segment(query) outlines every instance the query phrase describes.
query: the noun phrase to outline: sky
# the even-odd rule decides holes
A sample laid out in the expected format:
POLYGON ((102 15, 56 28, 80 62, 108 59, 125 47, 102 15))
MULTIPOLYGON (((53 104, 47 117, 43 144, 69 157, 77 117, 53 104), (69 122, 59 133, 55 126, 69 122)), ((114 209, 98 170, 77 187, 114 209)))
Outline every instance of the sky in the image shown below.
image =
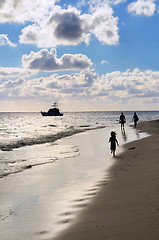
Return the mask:
POLYGON ((54 101, 58 101, 62 111, 120 111, 130 110, 134 111, 145 110, 159 110, 159 0, 153 0, 79 0, 0 0, 0 112, 38 112, 42 110, 47 110, 54 101))

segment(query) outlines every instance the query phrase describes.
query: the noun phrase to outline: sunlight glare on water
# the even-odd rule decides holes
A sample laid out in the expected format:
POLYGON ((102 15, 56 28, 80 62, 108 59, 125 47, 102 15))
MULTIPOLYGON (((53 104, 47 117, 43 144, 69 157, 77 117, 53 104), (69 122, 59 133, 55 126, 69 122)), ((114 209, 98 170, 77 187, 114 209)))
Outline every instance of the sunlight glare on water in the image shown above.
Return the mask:
MULTIPOLYGON (((57 144, 55 144, 57 140, 61 139, 65 137, 73 135, 77 133, 84 132, 89 130, 107 127, 112 129, 119 124, 119 119, 120 111, 116 112, 90 112, 64 113, 64 117, 44 117, 39 113, 0 113, 0 159, 1 169, 0 176, 3 177, 8 175, 11 173, 15 173, 23 170, 29 165, 36 166, 34 165, 45 164, 50 162, 54 162, 62 157, 68 157, 74 155, 74 156, 78 155, 78 146, 64 146, 57 144), (34 159, 33 154, 29 155, 29 152, 34 152, 32 150, 36 145, 39 153, 34 159), (40 144, 45 144, 44 150, 46 148, 48 152, 44 154, 40 144), (39 157, 44 155, 45 158, 39 157)), ((145 120, 155 119, 159 116, 159 112, 155 111, 149 112, 138 112, 139 117, 140 121, 145 120)), ((132 120, 133 112, 124 112, 127 120, 127 124, 131 124, 132 120)))

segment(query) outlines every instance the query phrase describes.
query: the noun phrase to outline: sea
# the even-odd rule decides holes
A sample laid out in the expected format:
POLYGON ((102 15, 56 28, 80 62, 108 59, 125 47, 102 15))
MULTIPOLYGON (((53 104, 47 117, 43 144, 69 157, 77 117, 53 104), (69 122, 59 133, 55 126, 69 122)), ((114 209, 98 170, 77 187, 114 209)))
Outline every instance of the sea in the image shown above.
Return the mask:
MULTIPOLYGON (((11 174, 15 174, 34 166, 53 163, 61 159, 75 156, 79 154, 78 146, 63 146, 57 143, 58 140, 76 134, 94 129, 107 128, 113 129, 114 126, 119 125, 119 121, 120 111, 95 111, 93 112, 66 112, 62 117, 42 116, 41 113, 35 112, 1 112, 0 115, 0 178, 4 178, 11 174), (41 144, 51 144, 51 150, 47 153, 43 154, 41 144), (34 156, 29 154, 29 150, 33 148, 35 145, 39 146, 38 155, 34 156), (17 149, 23 150, 23 154, 17 154, 17 149), (41 156, 45 155, 45 157, 41 156)), ((139 117, 139 121, 146 121, 159 118, 159 111, 140 111, 136 113, 139 117)), ((126 124, 131 126, 133 113, 132 111, 125 111, 124 114, 126 118, 126 124)))

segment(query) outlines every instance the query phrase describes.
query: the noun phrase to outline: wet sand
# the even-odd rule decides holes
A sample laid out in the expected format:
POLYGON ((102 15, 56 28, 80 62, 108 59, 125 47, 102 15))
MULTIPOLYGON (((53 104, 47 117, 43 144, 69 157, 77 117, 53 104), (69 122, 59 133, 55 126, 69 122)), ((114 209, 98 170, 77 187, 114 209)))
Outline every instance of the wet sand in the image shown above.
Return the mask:
MULTIPOLYGON (((0 228, 2 240, 29 240, 52 239, 58 236, 58 239, 94 239, 102 239, 102 237, 95 234, 103 234, 103 239, 106 236, 104 230, 108 228, 114 228, 114 223, 108 220, 114 211, 110 209, 115 209, 114 214, 116 217, 112 220, 118 222, 119 217, 118 213, 117 206, 123 198, 120 195, 121 188, 120 183, 123 182, 119 179, 123 176, 124 190, 130 187, 125 184, 126 174, 132 164, 130 160, 125 159, 119 155, 123 150, 122 147, 117 148, 117 158, 111 157, 108 140, 109 139, 111 130, 117 131, 117 137, 121 146, 126 141, 131 141, 144 136, 126 125, 126 132, 122 133, 118 124, 111 128, 99 129, 75 135, 56 142, 62 149, 64 145, 69 145, 74 150, 79 149, 79 155, 73 154, 73 156, 68 158, 62 158, 50 164, 36 166, 16 174, 10 175, 5 178, 0 179, 0 190, 1 188, 0 201, 1 205, 0 212, 0 228), (117 186, 119 182, 119 188, 117 193, 113 185, 117 186), (112 193, 116 194, 113 197, 112 193), (111 170, 112 164, 114 166, 111 170)), ((36 159, 39 155, 43 158, 48 157, 48 151, 53 151, 54 147, 49 144, 43 144, 38 146, 24 147, 9 153, 14 154, 21 158, 26 154, 28 158, 33 157, 36 159)), ((131 152, 135 153, 135 151, 132 148, 131 152)))
POLYGON ((83 211, 82 210, 76 219, 69 228, 59 234, 58 237, 51 239, 58 240, 107 240, 155 240, 159 239, 159 160, 159 120, 154 121, 144 122, 138 124, 137 128, 144 132, 151 134, 149 137, 136 141, 134 141, 125 145, 125 151, 115 158, 115 164, 110 168, 109 173, 110 178, 104 177, 103 180, 94 185, 93 190, 90 189, 95 195, 92 200, 83 211), (96 190, 100 187, 100 191, 96 190))
MULTIPOLYGON (((87 201, 95 195, 87 191, 96 182, 105 174, 104 170, 112 164, 112 160, 110 157, 109 145, 105 143, 108 139, 109 129, 99 129, 101 130, 90 131, 72 136, 58 141, 56 142, 61 150, 61 158, 52 163, 43 165, 36 166, 26 170, 0 179, 0 187, 1 191, 0 198, 0 202, 1 206, 0 211, 0 225, 1 239, 4 240, 28 240, 32 239, 37 240, 49 237, 55 236, 56 233, 66 228, 72 222, 79 210, 83 209, 87 205, 87 201), (62 149, 65 145, 70 147, 75 152, 79 147, 79 152, 72 153, 72 157, 68 157, 68 154, 64 154, 62 149)), ((23 159, 27 154, 27 158, 48 158, 48 151, 54 151, 54 144, 43 144, 36 146, 19 148, 19 149, 9 152, 3 152, 4 157, 16 155, 18 159, 23 159)))

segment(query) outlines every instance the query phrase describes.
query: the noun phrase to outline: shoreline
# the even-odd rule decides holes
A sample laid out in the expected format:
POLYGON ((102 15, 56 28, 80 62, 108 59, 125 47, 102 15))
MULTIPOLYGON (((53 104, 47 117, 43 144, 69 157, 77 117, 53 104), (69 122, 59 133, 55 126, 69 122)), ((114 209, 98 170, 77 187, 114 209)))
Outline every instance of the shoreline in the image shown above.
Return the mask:
POLYGON ((100 186, 100 190, 97 194, 83 211, 78 216, 75 222, 69 227, 54 238, 49 238, 55 240, 96 240, 98 239, 103 240, 107 239, 112 240, 134 240, 138 239, 145 240, 155 240, 159 238, 158 220, 159 214, 159 161, 158 163, 159 149, 158 145, 159 141, 159 120, 152 120, 154 121, 140 122, 136 128, 142 132, 146 132, 151 135, 145 138, 125 144, 124 147, 124 151, 118 157, 117 155, 115 164, 109 170, 110 174, 109 181, 106 177, 99 183, 94 186, 94 194, 100 186))
MULTIPOLYGON (((110 135, 111 128, 105 128, 104 130, 100 129, 82 133, 60 140, 57 143, 62 150, 65 145, 76 149, 78 145, 80 154, 75 157, 63 158, 51 164, 41 165, 26 170, 9 176, 0 180, 1 195, 0 196, 1 207, 0 216, 0 227, 2 239, 7 240, 19 240, 23 239, 28 240, 33 239, 35 240, 51 238, 57 236, 74 223, 82 211, 85 210, 96 194, 100 191, 102 178, 109 178, 109 169, 117 159, 111 157, 108 140, 110 135), (93 186, 97 184, 99 186, 93 186)), ((47 157, 48 156, 45 152, 53 151, 55 145, 43 145, 30 148, 21 148, 9 153, 14 154, 19 158, 26 154, 28 157, 37 156, 47 157)), ((126 141, 130 141, 139 137, 134 130, 129 127, 126 128, 126 136, 123 136, 118 124, 112 128, 117 132, 119 141, 121 145, 126 141)), ((117 148, 117 155, 123 149, 117 148)), ((144 134, 139 134, 140 138, 144 134)))

